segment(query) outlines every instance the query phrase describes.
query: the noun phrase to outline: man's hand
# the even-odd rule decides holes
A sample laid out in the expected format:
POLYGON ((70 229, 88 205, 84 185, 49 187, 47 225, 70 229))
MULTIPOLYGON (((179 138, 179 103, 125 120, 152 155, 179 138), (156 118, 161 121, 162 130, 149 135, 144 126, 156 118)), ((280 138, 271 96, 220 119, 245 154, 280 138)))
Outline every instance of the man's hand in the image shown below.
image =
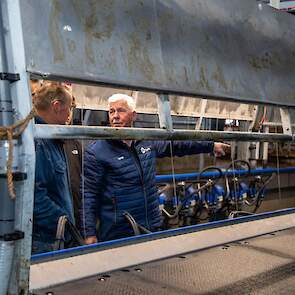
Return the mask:
POLYGON ((229 144, 225 144, 220 142, 216 142, 215 141, 214 146, 213 152, 216 157, 224 156, 226 153, 230 151, 231 147, 229 144))
POLYGON ((85 239, 85 244, 87 245, 97 243, 97 237, 95 236, 90 236, 85 239))

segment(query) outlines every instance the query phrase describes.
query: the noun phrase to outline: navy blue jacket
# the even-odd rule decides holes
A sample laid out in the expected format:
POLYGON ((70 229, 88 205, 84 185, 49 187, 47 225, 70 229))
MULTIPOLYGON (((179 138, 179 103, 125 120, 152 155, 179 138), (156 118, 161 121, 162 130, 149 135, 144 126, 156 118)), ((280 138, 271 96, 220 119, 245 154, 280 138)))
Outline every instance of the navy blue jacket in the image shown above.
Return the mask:
POLYGON ((160 212, 155 178, 156 174, 156 157, 162 157, 171 156, 170 145, 172 145, 174 156, 181 156, 202 153, 208 153, 213 151, 214 142, 181 141, 176 141, 172 142, 166 141, 137 141, 131 148, 121 141, 109 140, 99 140, 89 146, 85 153, 84 164, 84 184, 82 180, 82 196, 84 190, 84 199, 81 211, 82 223, 82 227, 84 225, 84 237, 93 236, 97 235, 96 228, 97 217, 100 220, 98 237, 102 240, 106 240, 124 237, 132 235, 133 231, 124 214, 126 212, 130 213, 139 224, 152 231, 155 230, 161 226, 161 216, 160 212))
MULTIPOLYGON (((36 160, 35 181, 34 205, 33 228, 33 243, 38 240, 38 246, 40 242, 47 244, 53 243, 55 239, 58 220, 60 216, 65 215, 74 223, 73 201, 69 184, 68 166, 63 147, 63 141, 47 139, 35 139, 36 160)), ((37 118, 35 123, 44 123, 41 118, 37 118)), ((40 252, 39 249, 34 249, 40 252)))

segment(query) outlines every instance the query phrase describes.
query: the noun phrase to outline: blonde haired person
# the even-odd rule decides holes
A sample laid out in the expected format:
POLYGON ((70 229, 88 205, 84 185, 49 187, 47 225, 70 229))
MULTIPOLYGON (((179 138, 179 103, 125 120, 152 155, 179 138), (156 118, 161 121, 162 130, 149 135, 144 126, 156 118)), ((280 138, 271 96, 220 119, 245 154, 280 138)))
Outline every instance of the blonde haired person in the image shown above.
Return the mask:
MULTIPOLYGON (((33 227, 33 237, 32 253, 39 253, 54 250, 55 239, 58 221, 61 216, 66 216, 73 224, 75 223, 72 197, 69 180, 68 166, 62 140, 46 139, 35 139, 36 158, 35 181, 34 206, 33 227)), ((33 103, 37 113, 35 120, 37 124, 58 124, 65 125, 68 120, 72 110, 72 96, 63 86, 54 84, 50 85, 45 84, 37 89, 33 97, 33 103)), ((71 238, 67 231, 65 234, 65 243, 69 242, 71 238)))

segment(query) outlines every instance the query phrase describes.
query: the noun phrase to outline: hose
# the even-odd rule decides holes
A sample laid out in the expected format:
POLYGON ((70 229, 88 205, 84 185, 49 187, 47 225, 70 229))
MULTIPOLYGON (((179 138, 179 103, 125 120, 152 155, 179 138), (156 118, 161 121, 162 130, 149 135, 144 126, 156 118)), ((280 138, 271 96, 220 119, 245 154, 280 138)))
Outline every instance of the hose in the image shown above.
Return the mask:
POLYGON ((138 225, 134 218, 133 219, 132 215, 127 212, 125 212, 124 215, 127 220, 131 226, 133 230, 135 236, 140 235, 140 231, 138 227, 138 225))
POLYGON ((65 232, 66 226, 72 238, 79 246, 85 245, 85 243, 80 234, 78 230, 67 217, 68 216, 60 216, 58 222, 56 234, 56 237, 53 249, 56 250, 64 249, 65 239, 65 232))
POLYGON ((268 178, 264 183, 263 185, 259 190, 256 195, 257 197, 257 199, 255 207, 253 211, 253 213, 257 213, 256 212, 260 206, 262 201, 261 194, 264 190, 265 189, 267 184, 272 180, 275 175, 275 173, 272 174, 272 175, 268 177, 268 178))
POLYGON ((144 227, 137 223, 131 214, 127 212, 125 212, 124 215, 127 220, 132 227, 135 236, 142 234, 147 234, 152 232, 148 230, 144 227))
POLYGON ((178 216, 179 213, 185 204, 190 198, 193 195, 191 194, 196 194, 208 187, 213 185, 214 183, 210 178, 205 184, 192 193, 191 193, 183 199, 183 200, 176 208, 174 214, 170 214, 166 209, 162 209, 162 212, 170 219, 172 219, 178 216))
MULTIPOLYGON (((247 167, 247 172, 246 176, 249 176, 251 172, 251 168, 249 162, 242 160, 237 159, 237 160, 232 161, 228 167, 227 167, 225 175, 225 181, 226 191, 225 198, 227 201, 230 194, 230 187, 229 182, 228 171, 231 170, 236 171, 236 166, 238 163, 241 164, 245 164, 247 167)), ((232 181, 234 186, 234 190, 236 193, 236 187, 238 183, 238 178, 233 174, 232 181)))

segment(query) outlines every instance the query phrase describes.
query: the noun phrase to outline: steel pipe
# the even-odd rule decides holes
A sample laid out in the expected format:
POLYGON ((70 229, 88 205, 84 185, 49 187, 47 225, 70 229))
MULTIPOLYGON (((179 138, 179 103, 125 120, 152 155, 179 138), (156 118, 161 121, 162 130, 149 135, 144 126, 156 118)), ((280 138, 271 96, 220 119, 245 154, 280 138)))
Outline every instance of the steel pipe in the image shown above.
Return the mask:
POLYGON ((198 131, 194 130, 175 130, 171 131, 153 128, 120 128, 85 126, 70 126, 48 125, 35 124, 35 138, 60 139, 119 139, 151 140, 210 140, 217 141, 221 140, 234 141, 256 141, 263 142, 276 141, 281 142, 292 141, 294 140, 293 136, 289 135, 269 133, 239 132, 206 131, 202 130, 198 131))

